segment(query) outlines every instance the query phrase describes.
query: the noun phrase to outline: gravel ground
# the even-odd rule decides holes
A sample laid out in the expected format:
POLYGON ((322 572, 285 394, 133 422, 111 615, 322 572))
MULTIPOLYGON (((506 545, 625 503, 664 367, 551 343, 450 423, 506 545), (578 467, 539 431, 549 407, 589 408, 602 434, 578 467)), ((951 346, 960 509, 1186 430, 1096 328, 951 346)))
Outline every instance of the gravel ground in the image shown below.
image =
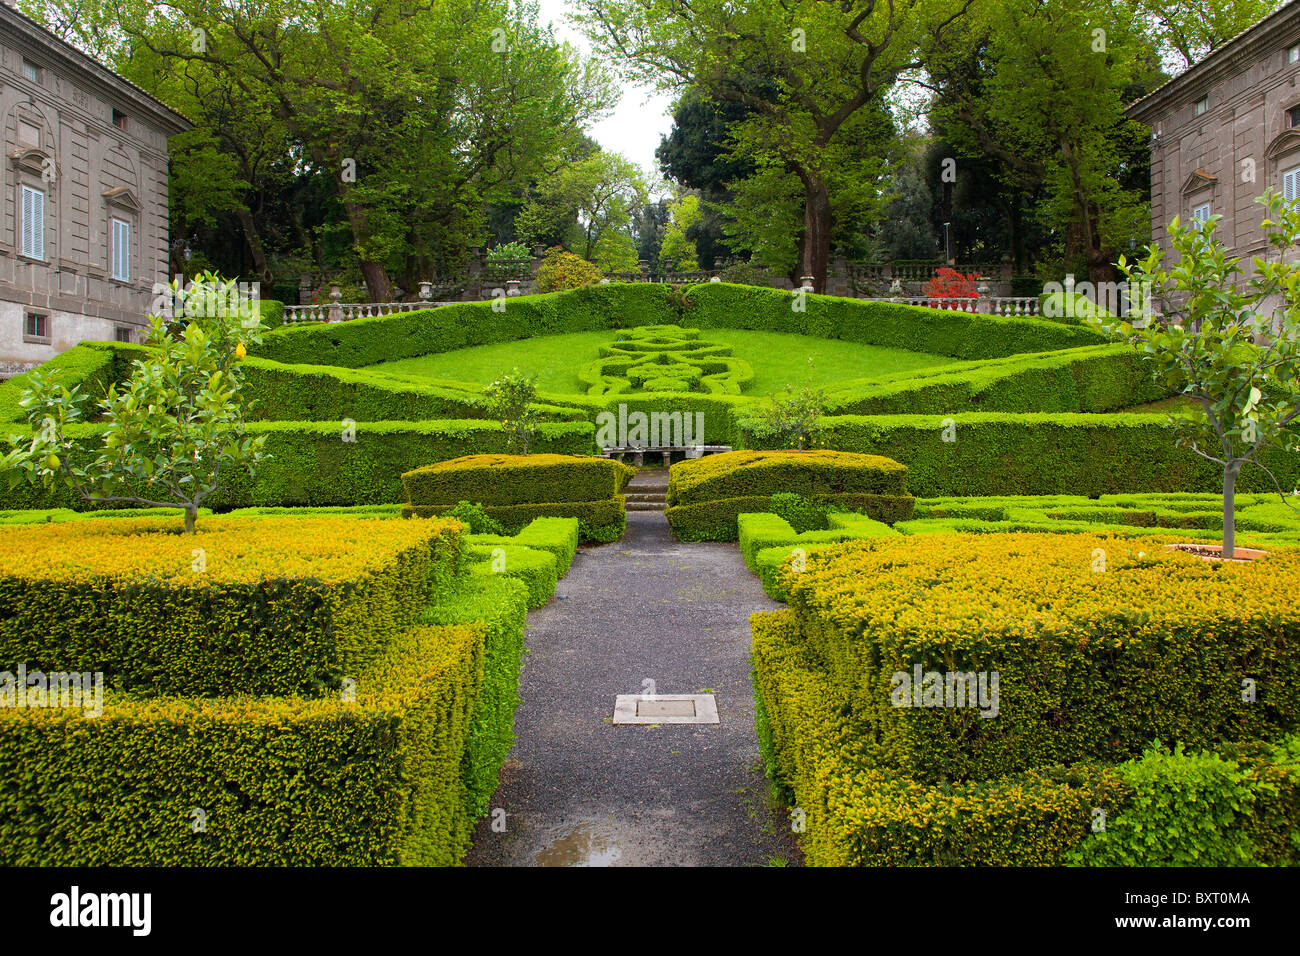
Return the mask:
POLYGON ((767 598, 732 544, 681 544, 671 536, 662 513, 629 513, 627 533, 621 542, 581 550, 549 605, 530 614, 515 744, 491 806, 505 811, 505 832, 493 832, 492 813, 479 824, 467 862, 471 866, 596 865, 761 865, 798 862, 798 853, 784 817, 769 809, 753 723, 753 694, 749 676, 749 613, 779 606, 767 598), (711 692, 716 694, 720 725, 615 726, 611 723, 615 695, 646 692, 649 679, 659 694, 711 692))

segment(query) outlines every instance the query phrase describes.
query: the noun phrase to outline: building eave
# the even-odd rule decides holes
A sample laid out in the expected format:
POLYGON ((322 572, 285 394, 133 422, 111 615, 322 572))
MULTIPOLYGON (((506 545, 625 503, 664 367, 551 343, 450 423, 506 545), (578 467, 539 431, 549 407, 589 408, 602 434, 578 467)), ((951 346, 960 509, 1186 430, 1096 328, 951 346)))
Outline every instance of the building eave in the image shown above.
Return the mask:
POLYGON ((39 23, 4 2, 0 2, 0 25, 18 41, 22 41, 50 59, 61 74, 83 86, 96 89, 105 99, 115 100, 135 111, 137 115, 161 129, 165 135, 173 135, 190 129, 194 125, 188 117, 51 32, 39 23))
POLYGON ((1143 122, 1171 100, 1185 94, 1199 85, 1210 87, 1222 75, 1236 73, 1243 64, 1251 62, 1258 56, 1258 44, 1275 33, 1300 26, 1300 0, 1292 0, 1228 40, 1183 72, 1128 105, 1126 112, 1130 119, 1143 122))

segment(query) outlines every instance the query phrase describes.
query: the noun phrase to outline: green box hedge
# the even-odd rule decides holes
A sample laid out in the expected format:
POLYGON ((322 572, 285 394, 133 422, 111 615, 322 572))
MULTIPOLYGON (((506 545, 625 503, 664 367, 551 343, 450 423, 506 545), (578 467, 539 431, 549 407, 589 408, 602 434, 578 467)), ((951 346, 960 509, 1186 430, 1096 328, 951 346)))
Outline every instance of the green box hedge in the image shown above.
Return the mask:
MULTIPOLYGON (((1161 492, 1221 490, 1223 471, 1191 451, 1174 445, 1166 414, 967 413, 951 415, 840 416, 823 418, 823 443, 831 449, 868 454, 885 454, 908 467, 908 486, 914 494, 927 497, 952 496, 1053 494, 1096 495, 1138 491, 1161 492), (945 430, 950 424, 955 441, 944 441, 945 430)), ((1260 457, 1285 489, 1300 486, 1300 454, 1269 451, 1260 457)), ((1246 467, 1237 486, 1243 492, 1274 490, 1272 482, 1261 469, 1246 467)), ((737 422, 738 439, 749 448, 758 444, 747 421, 737 422)))
POLYGON ((558 576, 562 577, 567 573, 575 555, 579 540, 579 529, 577 518, 555 517, 540 517, 533 520, 513 536, 475 534, 467 536, 469 544, 490 546, 509 544, 547 551, 556 556, 558 576))
POLYGON ((511 297, 496 303, 489 301, 456 304, 380 317, 352 320, 348 322, 287 327, 268 334, 256 353, 263 357, 290 364, 319 364, 355 368, 387 361, 536 336, 675 322, 678 314, 669 301, 668 289, 658 282, 604 285, 541 295, 511 297))
POLYGON ((1029 318, 1011 318, 921 307, 895 303, 808 294, 802 296, 803 312, 793 308, 800 300, 789 291, 721 283, 707 283, 690 287, 687 293, 689 307, 676 323, 703 328, 722 327, 793 333, 966 359, 981 359, 1102 344, 1106 338, 1093 330, 1029 318))
MULTIPOLYGON (((400 475, 421 465, 462 456, 472 452, 506 450, 509 438, 497 423, 472 420, 356 423, 354 441, 347 442, 340 423, 312 422, 256 422, 249 424, 249 433, 267 435, 265 450, 269 457, 251 477, 246 470, 223 474, 222 487, 207 503, 216 508, 307 506, 311 507, 395 503, 405 499, 400 475)), ((592 451, 593 427, 589 422, 553 422, 540 425, 533 446, 541 453, 584 454, 592 451)), ((0 486, 0 507, 7 509, 70 507, 89 508, 64 487, 53 491, 21 485, 11 490, 0 486)), ((72 426, 68 433, 77 439, 93 438, 99 431, 98 426, 72 426)), ((0 431, 0 445, 7 436, 0 431)))
MULTIPOLYGON (((514 505, 485 505, 484 510, 512 533, 517 532, 536 519, 546 517, 577 518, 581 540, 607 543, 620 539, 626 528, 626 508, 624 495, 617 495, 611 498, 582 502, 549 502, 514 505)), ((435 517, 452 509, 454 505, 408 505, 403 506, 403 514, 409 517, 435 517)))
MULTIPOLYGON (((720 499, 693 504, 669 506, 665 512, 668 523, 675 536, 684 541, 736 541, 739 533, 738 520, 740 515, 771 508, 771 496, 750 496, 720 499)), ((911 516, 915 499, 905 495, 837 494, 807 496, 815 503, 831 508, 859 511, 870 518, 888 524, 906 520, 911 516)))
POLYGON ((1196 864, 1223 860, 1226 850, 1235 851, 1238 863, 1293 866, 1300 857, 1300 772, 1294 735, 1278 747, 1259 741, 1218 746, 1248 783, 1251 800, 1231 792, 1231 807, 1209 804, 1205 790, 1190 787, 1189 760, 1172 758, 1153 770, 1140 761, 1118 766, 1092 762, 1044 766, 988 780, 931 784, 871 763, 860 736, 844 716, 848 703, 803 639, 793 611, 777 611, 752 616, 756 727, 768 774, 782 800, 802 813, 804 826, 800 841, 807 864, 817 866, 1057 866, 1066 864, 1137 865, 1196 864), (1094 832, 1098 810, 1106 813, 1106 831, 1094 832))
POLYGON ((437 583, 453 576, 460 560, 461 526, 453 522, 421 523, 324 518, 208 519, 201 520, 195 535, 179 534, 179 520, 150 519, 76 522, 0 527, 0 660, 26 663, 29 670, 102 672, 111 688, 146 695, 321 694, 356 673, 426 606, 437 583))
POLYGON ((481 622, 485 629, 482 686, 471 716, 465 751, 464 770, 466 810, 471 822, 487 812, 490 801, 498 786, 500 771, 515 740, 514 725, 515 711, 520 701, 519 686, 523 658, 528 594, 526 582, 498 575, 494 578, 461 578, 437 597, 436 603, 421 613, 419 623, 429 625, 448 625, 481 622))
POLYGON ((539 454, 521 455, 477 454, 439 462, 403 473, 402 482, 412 505, 453 505, 461 501, 470 501, 486 505, 505 506, 546 502, 583 502, 609 498, 621 493, 635 473, 634 469, 613 460, 572 455, 539 454))
MULTIPOLYGON (((260 421, 340 421, 346 418, 359 422, 464 419, 490 420, 478 388, 470 385, 459 386, 454 383, 422 384, 401 381, 370 371, 314 365, 287 365, 251 357, 242 362, 249 418, 260 421)), ((534 406, 542 421, 585 421, 582 410, 539 404, 534 406)))
POLYGON ((666 516, 672 531, 682 540, 737 540, 739 514, 770 511, 772 494, 793 493, 834 509, 861 511, 873 518, 890 524, 911 517, 913 500, 907 493, 907 468, 888 458, 821 450, 809 451, 745 451, 716 454, 675 464, 670 468, 666 516))
POLYGON ((839 714, 844 698, 809 653, 791 611, 754 614, 751 621, 758 730, 768 772, 786 802, 803 813, 804 832, 800 839, 806 864, 816 866, 988 865, 995 866, 1055 865, 1084 838, 1092 821, 1092 808, 1118 802, 1121 783, 1103 770, 1085 769, 1036 771, 998 781, 934 786, 874 766, 858 755, 862 744, 839 714))
POLYGON ((710 455, 677 463, 670 468, 667 501, 669 505, 685 505, 738 497, 770 496, 782 492, 808 496, 819 495, 865 494, 903 495, 907 493, 907 468, 888 458, 824 450, 802 451, 739 451, 710 455))
POLYGON ((1173 392, 1156 381, 1146 360, 1129 346, 1122 343, 995 359, 919 370, 833 387, 827 391, 826 408, 829 415, 944 414, 972 411, 1001 412, 1110 412, 1163 399, 1173 392))

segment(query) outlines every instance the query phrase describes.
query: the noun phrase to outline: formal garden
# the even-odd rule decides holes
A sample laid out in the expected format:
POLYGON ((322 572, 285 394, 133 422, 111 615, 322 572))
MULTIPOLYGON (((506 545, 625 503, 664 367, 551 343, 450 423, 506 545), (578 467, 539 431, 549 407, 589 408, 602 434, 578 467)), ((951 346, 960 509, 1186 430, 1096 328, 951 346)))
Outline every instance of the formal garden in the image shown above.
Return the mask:
MULTIPOLYGON (((1238 290, 1186 298, 1186 312, 1152 320, 1019 318, 710 282, 686 287, 610 283, 335 323, 279 325, 276 302, 236 316, 195 311, 155 322, 147 345, 86 342, 0 388, 6 443, 0 497, 0 660, 24 663, 26 679, 6 675, 0 712, 0 859, 7 864, 460 864, 483 833, 515 735, 529 612, 568 613, 554 595, 577 559, 599 568, 658 523, 688 550, 726 545, 779 607, 752 615, 752 729, 770 786, 766 808, 811 865, 1073 865, 1294 864, 1300 856, 1300 627, 1293 598, 1300 580, 1300 460, 1291 438, 1300 372, 1294 339, 1261 334, 1260 296, 1286 290, 1290 266, 1274 266, 1238 290), (629 505, 657 450, 671 461, 661 511, 629 505)), ((1156 253, 1125 268, 1169 292, 1198 283, 1195 268, 1170 275, 1156 253)), ((1177 233, 1185 263, 1213 262, 1213 229, 1177 233)), ((1299 213, 1272 207, 1294 234, 1299 213)))

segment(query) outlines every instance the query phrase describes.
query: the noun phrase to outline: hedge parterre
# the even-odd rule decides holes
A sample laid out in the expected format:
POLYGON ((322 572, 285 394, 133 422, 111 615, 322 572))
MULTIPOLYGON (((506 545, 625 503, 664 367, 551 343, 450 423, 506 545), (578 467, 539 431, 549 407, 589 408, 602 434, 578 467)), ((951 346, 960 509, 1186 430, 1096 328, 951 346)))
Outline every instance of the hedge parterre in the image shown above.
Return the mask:
POLYGON ((0 658, 48 670, 102 671, 110 687, 146 695, 321 694, 368 663, 428 604, 434 588, 455 574, 462 544, 460 523, 317 518, 203 519, 194 535, 180 534, 174 520, 127 519, 0 527, 0 658))
POLYGON ((1196 748, 1223 740, 1268 738, 1296 728, 1300 715, 1300 621, 1293 598, 1300 576, 1300 552, 1282 548, 1260 563, 1213 563, 1164 548, 1159 538, 1128 539, 1118 535, 999 534, 876 538, 809 553, 804 572, 781 575, 808 655, 823 667, 871 764, 924 781, 987 780, 1045 765, 1091 760, 1112 762, 1136 756, 1153 739, 1175 739, 1196 748), (942 706, 955 691, 953 675, 980 675, 979 706, 942 706))

